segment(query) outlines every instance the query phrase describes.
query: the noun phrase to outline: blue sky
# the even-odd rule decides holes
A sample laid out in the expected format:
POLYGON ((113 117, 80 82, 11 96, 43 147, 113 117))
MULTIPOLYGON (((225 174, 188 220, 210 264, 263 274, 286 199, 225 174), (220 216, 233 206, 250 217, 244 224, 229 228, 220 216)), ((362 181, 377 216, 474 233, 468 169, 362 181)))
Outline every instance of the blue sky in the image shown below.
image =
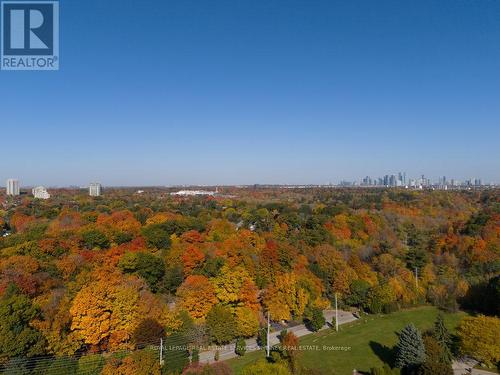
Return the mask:
POLYGON ((0 120, 1 140, 0 178, 18 177, 24 185, 83 185, 94 179, 108 185, 232 184, 259 183, 326 183, 405 171, 410 176, 427 175, 463 179, 477 176, 486 181, 500 182, 500 1, 448 0, 390 1, 276 0, 60 0, 61 69, 56 72, 0 71, 0 120))

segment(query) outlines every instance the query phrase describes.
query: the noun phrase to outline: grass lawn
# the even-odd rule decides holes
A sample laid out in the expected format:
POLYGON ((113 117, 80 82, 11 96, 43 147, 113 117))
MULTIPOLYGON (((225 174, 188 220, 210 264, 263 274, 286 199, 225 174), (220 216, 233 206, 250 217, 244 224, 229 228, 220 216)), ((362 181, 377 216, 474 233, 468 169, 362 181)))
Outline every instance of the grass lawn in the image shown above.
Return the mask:
MULTIPOLYGON (((372 316, 364 317, 356 322, 340 326, 340 331, 326 330, 300 338, 300 345, 309 347, 302 352, 301 362, 307 367, 325 370, 327 374, 346 375, 351 375, 354 368, 360 371, 368 371, 372 367, 382 366, 384 361, 390 361, 392 354, 392 348, 397 341, 396 332, 400 331, 406 324, 412 322, 420 329, 424 330, 432 327, 438 311, 435 307, 426 306, 405 310, 388 315, 372 316), (348 351, 331 350, 331 347, 350 347, 348 351), (330 347, 326 349, 322 346, 330 347)), ((260 351, 248 353, 243 357, 232 359, 227 362, 237 374, 246 365, 255 361, 260 358, 264 358, 265 352, 260 351)), ((445 314, 445 322, 449 329, 453 331, 465 313, 445 314)))

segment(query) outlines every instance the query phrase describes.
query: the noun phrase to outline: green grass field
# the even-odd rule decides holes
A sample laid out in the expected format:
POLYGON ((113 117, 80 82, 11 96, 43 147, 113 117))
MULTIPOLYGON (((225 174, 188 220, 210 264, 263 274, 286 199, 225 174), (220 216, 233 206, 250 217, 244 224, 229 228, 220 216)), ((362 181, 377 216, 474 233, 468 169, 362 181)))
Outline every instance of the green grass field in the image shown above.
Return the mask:
MULTIPOLYGON (((341 326, 338 334, 333 330, 326 330, 300 338, 300 345, 310 347, 302 352, 301 363, 310 368, 323 369, 327 374, 344 375, 351 375, 354 368, 360 371, 368 371, 372 367, 383 366, 384 360, 389 361, 392 355, 391 349, 397 341, 396 332, 400 331, 405 325, 411 322, 423 330, 431 328, 438 312, 435 307, 420 307, 397 312, 389 315, 371 316, 365 317, 356 322, 341 326), (351 347, 348 351, 325 350, 322 346, 331 347, 351 347)), ((228 364, 232 367, 236 375, 246 365, 264 357, 264 351, 248 353, 243 357, 229 360, 228 364)), ((458 323, 465 313, 456 313, 454 314, 445 314, 445 322, 450 330, 454 330, 458 323)))

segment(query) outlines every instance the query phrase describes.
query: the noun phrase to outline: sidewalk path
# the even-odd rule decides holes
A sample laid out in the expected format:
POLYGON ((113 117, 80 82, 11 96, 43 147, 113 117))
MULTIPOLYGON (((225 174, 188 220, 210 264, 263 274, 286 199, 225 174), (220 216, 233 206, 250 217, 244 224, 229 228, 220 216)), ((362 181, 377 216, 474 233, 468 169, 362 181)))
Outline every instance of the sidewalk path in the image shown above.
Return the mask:
MULTIPOLYGON (((235 350, 235 344, 233 343, 222 347, 219 351, 219 359, 221 361, 236 357, 235 350)), ((300 324, 289 328, 287 328, 288 332, 293 332, 297 337, 301 337, 313 333, 306 328, 304 324, 300 324)), ((348 323, 357 320, 352 313, 340 310, 338 311, 339 319, 339 325, 348 323)), ((199 353, 200 363, 206 363, 213 362, 216 350, 210 350, 199 353)), ((246 344, 247 352, 255 351, 260 349, 255 338, 245 340, 246 344)), ((330 323, 335 315, 335 310, 324 310, 323 311, 326 322, 330 323)), ((281 332, 270 332, 270 345, 272 346, 279 343, 278 337, 281 332)), ((321 329, 331 329, 329 325, 327 324, 321 329)))

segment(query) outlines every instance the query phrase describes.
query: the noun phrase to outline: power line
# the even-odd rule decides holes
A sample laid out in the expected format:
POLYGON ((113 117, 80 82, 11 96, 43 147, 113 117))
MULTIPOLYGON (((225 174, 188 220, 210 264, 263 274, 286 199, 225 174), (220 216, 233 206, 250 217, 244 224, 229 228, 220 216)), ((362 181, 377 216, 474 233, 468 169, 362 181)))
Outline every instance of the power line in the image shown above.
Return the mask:
POLYGON ((77 367, 80 360, 87 357, 96 357, 91 359, 86 360, 85 365, 94 365, 102 362, 105 363, 108 358, 118 354, 130 355, 131 353, 147 349, 157 351, 155 350, 162 351, 163 358, 168 353, 169 359, 175 360, 185 357, 185 353, 192 345, 182 337, 178 337, 170 340, 167 346, 157 344, 163 344, 161 339, 159 340, 136 343, 137 348, 133 349, 124 349, 113 351, 97 351, 92 354, 66 356, 48 355, 21 358, 25 363, 27 368, 32 369, 45 369, 58 370, 68 368, 68 364, 64 364, 64 361, 69 361, 74 362, 77 367), (176 350, 169 348, 176 345, 185 347, 187 350, 176 350), (143 345, 145 347, 138 348, 143 345))

